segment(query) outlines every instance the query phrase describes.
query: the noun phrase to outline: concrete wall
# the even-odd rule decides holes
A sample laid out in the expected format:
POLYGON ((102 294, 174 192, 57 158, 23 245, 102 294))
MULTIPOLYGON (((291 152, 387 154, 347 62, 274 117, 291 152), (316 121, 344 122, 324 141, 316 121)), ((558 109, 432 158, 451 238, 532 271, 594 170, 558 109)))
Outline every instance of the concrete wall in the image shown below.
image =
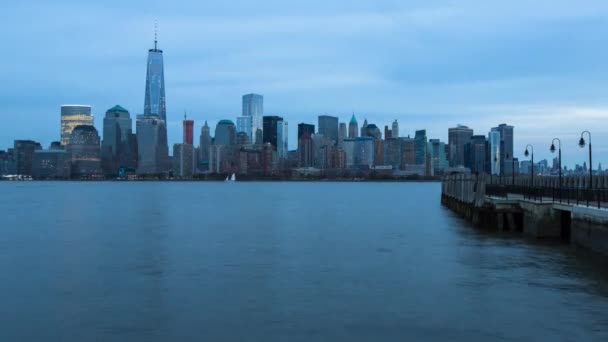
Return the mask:
POLYGON ((608 211, 581 207, 574 207, 572 213, 571 236, 571 242, 573 243, 590 249, 601 254, 608 255, 608 211))
POLYGON ((561 212, 553 208, 553 204, 542 204, 523 201, 519 201, 519 205, 524 214, 523 221, 523 230, 525 234, 539 238, 559 238, 561 234, 561 212))

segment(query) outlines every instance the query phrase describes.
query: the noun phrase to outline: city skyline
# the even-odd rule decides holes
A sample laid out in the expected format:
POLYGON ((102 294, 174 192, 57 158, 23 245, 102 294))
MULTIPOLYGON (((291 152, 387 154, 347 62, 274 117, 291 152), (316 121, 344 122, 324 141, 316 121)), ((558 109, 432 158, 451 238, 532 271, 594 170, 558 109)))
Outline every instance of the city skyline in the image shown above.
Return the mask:
MULTIPOLYGON (((63 103, 84 103, 92 105, 96 128, 101 132, 103 113, 118 103, 130 111, 133 119, 142 112, 143 95, 141 89, 145 81, 143 53, 152 45, 154 19, 159 19, 159 44, 165 52, 169 145, 181 141, 181 114, 186 109, 198 132, 205 119, 212 128, 221 118, 235 121, 241 112, 241 96, 252 92, 265 96, 264 115, 278 115, 290 123, 290 149, 294 150, 298 122, 315 124, 317 115, 329 114, 347 123, 354 110, 360 124, 366 118, 380 127, 399 119, 401 136, 413 136, 416 130, 426 129, 428 137, 447 141, 447 129, 461 123, 473 128, 476 134, 485 134, 501 122, 516 126, 514 153, 522 161, 525 144, 533 143, 537 160, 554 158, 549 149, 552 137, 562 139, 564 165, 582 164, 586 159, 585 151, 576 146, 581 131, 588 128, 593 133, 594 163, 606 164, 608 150, 607 131, 602 124, 608 113, 605 108, 606 68, 602 62, 605 51, 593 37, 606 31, 598 25, 608 12, 608 4, 591 0, 584 6, 573 6, 564 1, 524 5, 522 1, 499 5, 502 15, 473 0, 454 6, 444 1, 407 6, 387 1, 371 6, 356 1, 347 12, 337 5, 325 5, 316 10, 313 5, 278 6, 268 14, 260 9, 250 21, 249 32, 241 25, 229 26, 243 17, 250 4, 230 13, 227 7, 182 3, 180 9, 161 12, 165 5, 153 4, 148 13, 136 17, 128 36, 121 34, 125 28, 119 25, 92 34, 99 19, 86 14, 89 6, 66 2, 55 8, 16 6, 9 9, 14 15, 4 25, 39 10, 85 14, 75 23, 54 23, 49 28, 41 22, 12 34, 4 40, 6 47, 16 53, 4 57, 4 74, 16 81, 1 85, 6 97, 3 118, 8 118, 0 131, 0 150, 10 147, 14 139, 34 139, 46 146, 57 139, 58 109, 63 103), (416 48, 397 58, 393 49, 398 42, 390 36, 402 31, 416 48), (33 51, 21 48, 24 43, 45 49, 52 70, 41 70, 33 51), (50 41, 55 47, 80 45, 84 47, 76 52, 58 48, 50 52, 39 33, 42 29, 52 33, 50 41), (305 51, 297 49, 277 31, 280 23, 289 34, 304 38, 305 51), (328 25, 326 39, 314 42, 319 33, 314 24, 357 22, 349 28, 328 25), (185 30, 207 32, 206 27, 218 33, 217 37, 184 35, 185 30), (237 42, 267 36, 262 48, 237 42), (436 56, 433 52, 458 52, 450 62, 436 56), (207 10, 205 19, 186 15, 186 8, 195 12, 207 10), (326 46, 337 41, 350 58, 344 59, 343 53, 326 46), (335 71, 316 66, 320 58, 334 66, 335 71), (526 17, 508 17, 522 8, 528 9, 526 17), (364 51, 371 47, 383 58, 376 59, 364 51), (389 78, 383 70, 384 66, 396 68, 389 78), (274 52, 271 62, 282 61, 274 68, 265 60, 274 52), (112 46, 111 52, 100 52, 97 46, 112 46), (458 24, 460 19, 470 19, 467 24, 458 24), (496 40, 494 45, 478 44, 496 40), (575 48, 579 54, 567 53, 575 48), (243 54, 250 56, 244 63, 243 54)), ((116 5, 110 9, 94 9, 108 15, 133 9, 132 4, 116 5)))

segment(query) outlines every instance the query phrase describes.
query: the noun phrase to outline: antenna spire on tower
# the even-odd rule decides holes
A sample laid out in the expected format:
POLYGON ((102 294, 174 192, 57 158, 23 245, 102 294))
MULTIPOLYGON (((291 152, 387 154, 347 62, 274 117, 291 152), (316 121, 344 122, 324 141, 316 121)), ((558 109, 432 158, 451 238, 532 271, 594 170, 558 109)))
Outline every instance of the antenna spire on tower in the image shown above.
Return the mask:
POLYGON ((154 34, 154 45, 155 43, 154 47, 155 51, 157 48, 157 42, 158 28, 158 24, 156 20, 155 19, 154 34))

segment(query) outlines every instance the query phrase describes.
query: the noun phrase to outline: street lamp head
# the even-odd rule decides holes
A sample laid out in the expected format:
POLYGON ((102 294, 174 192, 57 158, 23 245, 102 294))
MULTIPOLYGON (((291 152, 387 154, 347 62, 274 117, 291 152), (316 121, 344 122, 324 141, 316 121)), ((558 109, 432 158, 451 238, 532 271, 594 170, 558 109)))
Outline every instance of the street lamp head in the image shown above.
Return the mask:
POLYGON ((529 156, 529 152, 527 148, 526 149, 524 153, 525 157, 528 157, 529 156))
POLYGON ((581 137, 579 141, 579 146, 582 148, 584 148, 586 144, 586 143, 583 137, 581 137))
POLYGON ((551 153, 555 153, 556 149, 554 144, 552 142, 551 148, 550 146, 550 151, 551 153))

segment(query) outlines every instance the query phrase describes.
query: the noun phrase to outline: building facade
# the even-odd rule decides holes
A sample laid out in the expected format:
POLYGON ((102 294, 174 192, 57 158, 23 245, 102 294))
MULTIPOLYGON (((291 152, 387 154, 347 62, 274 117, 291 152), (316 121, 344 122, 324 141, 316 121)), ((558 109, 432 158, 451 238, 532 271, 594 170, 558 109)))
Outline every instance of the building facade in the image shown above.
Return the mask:
POLYGON ((91 105, 61 105, 61 145, 67 146, 71 137, 71 134, 74 128, 78 126, 83 125, 93 126, 94 122, 94 118, 91 113, 91 105))
POLYGON ((465 166, 465 145, 470 142, 471 137, 473 134, 473 130, 467 127, 468 126, 458 125, 457 127, 448 129, 448 142, 449 158, 450 166, 452 167, 465 166))
POLYGON ((98 132, 93 126, 87 125, 82 125, 74 128, 70 140, 70 142, 67 147, 67 151, 70 157, 71 167, 71 176, 75 178, 92 176, 96 176, 102 174, 101 165, 101 161, 100 138, 98 132))
POLYGON ((328 139, 336 143, 338 142, 339 132, 339 121, 338 117, 331 116, 327 115, 319 115, 318 118, 318 133, 323 135, 328 139))
POLYGON ((263 118, 264 114, 263 103, 263 96, 258 94, 248 94, 242 96, 242 116, 247 117, 251 117, 251 134, 252 142, 260 144, 263 143, 260 141, 256 141, 258 130, 263 133, 263 118))

